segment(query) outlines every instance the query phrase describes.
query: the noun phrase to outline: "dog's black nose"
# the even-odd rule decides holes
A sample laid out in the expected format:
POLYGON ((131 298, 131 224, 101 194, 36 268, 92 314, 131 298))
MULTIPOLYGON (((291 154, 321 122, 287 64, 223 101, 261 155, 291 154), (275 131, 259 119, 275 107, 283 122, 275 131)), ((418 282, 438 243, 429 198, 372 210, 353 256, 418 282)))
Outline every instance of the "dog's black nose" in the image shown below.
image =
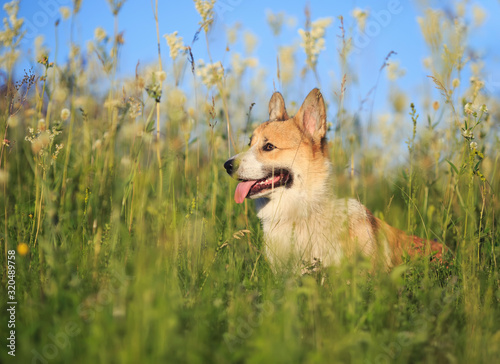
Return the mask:
POLYGON ((224 163, 224 167, 229 175, 232 175, 233 171, 233 159, 229 159, 224 163))

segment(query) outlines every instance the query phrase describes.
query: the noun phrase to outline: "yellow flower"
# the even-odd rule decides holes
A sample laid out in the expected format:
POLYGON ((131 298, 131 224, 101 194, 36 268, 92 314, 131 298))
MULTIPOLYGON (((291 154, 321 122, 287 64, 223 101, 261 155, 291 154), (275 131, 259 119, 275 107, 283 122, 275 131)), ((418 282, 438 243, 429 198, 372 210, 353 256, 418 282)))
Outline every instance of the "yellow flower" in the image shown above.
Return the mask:
POLYGON ((18 243, 17 250, 18 254, 22 255, 20 256, 25 256, 29 251, 29 246, 25 243, 20 243, 19 245, 18 243))

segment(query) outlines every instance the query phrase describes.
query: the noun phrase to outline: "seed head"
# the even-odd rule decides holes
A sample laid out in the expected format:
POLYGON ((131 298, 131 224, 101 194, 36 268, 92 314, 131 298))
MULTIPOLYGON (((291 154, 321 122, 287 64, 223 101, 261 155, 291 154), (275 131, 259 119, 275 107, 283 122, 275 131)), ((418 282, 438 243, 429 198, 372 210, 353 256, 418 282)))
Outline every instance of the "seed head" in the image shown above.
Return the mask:
POLYGON ((70 110, 66 108, 65 108, 61 110, 61 120, 64 121, 68 120, 68 119, 70 116, 70 110))

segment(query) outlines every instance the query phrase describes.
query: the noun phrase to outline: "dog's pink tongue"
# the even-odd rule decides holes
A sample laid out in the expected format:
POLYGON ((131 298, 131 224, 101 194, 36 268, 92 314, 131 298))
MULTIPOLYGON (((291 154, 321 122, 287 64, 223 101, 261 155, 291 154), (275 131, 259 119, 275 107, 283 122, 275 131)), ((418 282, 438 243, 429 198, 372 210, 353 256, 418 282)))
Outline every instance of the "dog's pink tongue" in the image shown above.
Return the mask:
POLYGON ((236 203, 242 203, 248 194, 251 188, 256 182, 257 181, 244 181, 246 182, 241 182, 237 185, 234 198, 236 203))

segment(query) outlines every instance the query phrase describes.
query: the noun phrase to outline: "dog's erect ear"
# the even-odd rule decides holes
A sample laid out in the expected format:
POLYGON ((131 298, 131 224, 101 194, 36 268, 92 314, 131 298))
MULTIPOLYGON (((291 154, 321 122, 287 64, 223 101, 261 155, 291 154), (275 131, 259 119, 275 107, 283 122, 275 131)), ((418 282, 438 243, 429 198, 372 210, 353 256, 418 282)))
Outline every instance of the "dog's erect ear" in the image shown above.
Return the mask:
POLYGON ((327 129, 326 120, 326 111, 323 97, 319 89, 315 88, 307 96, 299 110, 296 116, 296 121, 301 129, 312 137, 315 141, 319 141, 325 137, 327 129))
POLYGON ((269 121, 284 121, 290 118, 289 117, 286 111, 285 104, 283 97, 280 92, 275 92, 272 96, 269 103, 269 121))

